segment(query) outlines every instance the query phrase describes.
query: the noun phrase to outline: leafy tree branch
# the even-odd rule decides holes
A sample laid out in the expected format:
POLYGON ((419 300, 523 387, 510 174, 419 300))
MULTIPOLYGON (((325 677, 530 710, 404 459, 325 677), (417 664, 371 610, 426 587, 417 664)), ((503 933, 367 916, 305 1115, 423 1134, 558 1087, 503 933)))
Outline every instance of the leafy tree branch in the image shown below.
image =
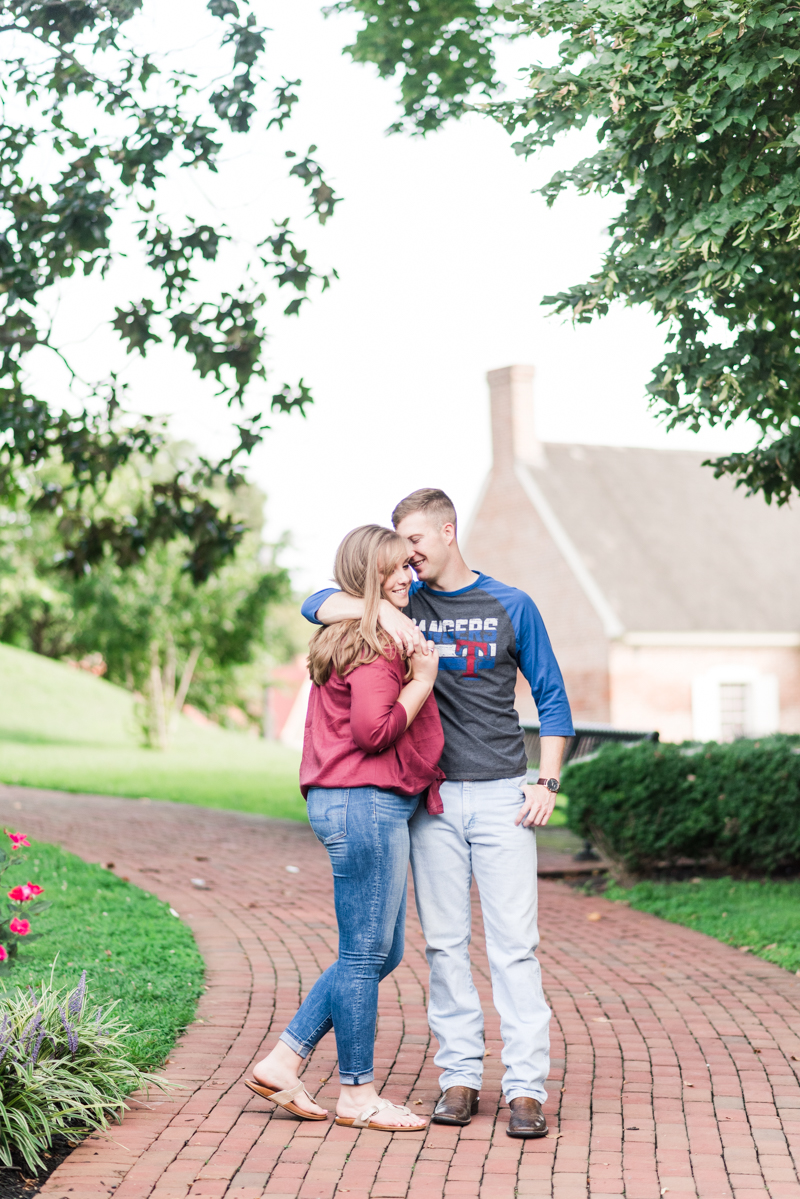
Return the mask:
MULTIPOLYGON (((241 406, 252 383, 265 381, 266 312, 271 292, 287 286, 297 294, 282 310, 297 315, 313 284, 325 291, 336 273, 318 274, 284 218, 254 253, 253 261, 236 289, 213 287, 213 267, 222 263, 233 234, 224 224, 185 218, 178 228, 167 214, 165 184, 183 169, 216 173, 232 139, 255 132, 265 107, 263 126, 281 133, 299 98, 299 80, 283 80, 269 89, 261 68, 268 36, 245 0, 208 0, 205 8, 219 25, 219 57, 226 65, 213 81, 168 66, 167 57, 138 50, 126 27, 142 7, 142 0, 0 0, 0 500, 18 500, 23 477, 30 504, 57 512, 65 535, 63 566, 76 574, 92 570, 107 553, 122 567, 136 561, 154 545, 179 536, 189 548, 187 566, 194 581, 203 581, 234 551, 241 537, 238 521, 220 512, 210 489, 220 476, 239 486, 239 463, 263 438, 270 426, 262 413, 237 425, 239 443, 224 461, 154 487, 127 521, 96 515, 98 491, 133 454, 153 460, 164 441, 157 421, 124 416, 118 379, 81 380, 66 348, 55 343, 49 310, 76 275, 104 277, 128 247, 125 224, 130 211, 137 213, 136 243, 156 285, 154 291, 118 305, 108 318, 127 354, 143 357, 157 344, 170 344, 201 379, 213 378, 223 403, 241 406), (53 353, 63 364, 82 403, 80 411, 32 392, 27 361, 33 351, 53 353), (67 468, 57 488, 31 474, 50 460, 67 468)), ((308 191, 312 217, 324 225, 339 201, 310 149, 304 156, 276 147, 276 155, 290 155, 289 174, 308 191)), ((283 385, 272 404, 275 411, 303 413, 312 396, 303 382, 283 385)))
POLYGON ((363 12, 366 22, 350 51, 355 58, 375 62, 382 75, 400 72, 404 123, 422 133, 473 107, 486 111, 515 135, 515 152, 530 156, 569 130, 591 127, 597 133, 598 151, 550 179, 541 192, 551 205, 566 188, 621 196, 621 209, 610 226, 611 241, 597 274, 543 301, 581 323, 604 315, 615 301, 649 307, 666 326, 669 349, 648 386, 652 401, 671 426, 727 425, 746 416, 761 430, 758 444, 749 452, 720 457, 711 463, 717 475, 728 474, 751 491, 783 505, 800 487, 800 82, 800 25, 796 6, 767 0, 531 0, 486 6, 467 0, 450 8, 418 0, 347 0, 337 7, 363 12), (511 37, 560 35, 556 63, 526 70, 527 95, 519 100, 502 100, 491 66, 491 43, 502 32, 511 37), (446 30, 459 42, 455 61, 478 64, 471 74, 448 66, 446 30), (437 25, 438 11, 449 15, 437 25))

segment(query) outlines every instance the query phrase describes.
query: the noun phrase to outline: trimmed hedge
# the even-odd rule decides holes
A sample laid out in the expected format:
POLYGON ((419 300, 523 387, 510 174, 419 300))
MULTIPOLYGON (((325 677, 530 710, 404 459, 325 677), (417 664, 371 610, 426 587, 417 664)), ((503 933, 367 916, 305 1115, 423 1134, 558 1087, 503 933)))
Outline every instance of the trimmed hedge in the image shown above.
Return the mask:
POLYGON ((607 744, 593 760, 566 767, 563 787, 569 797, 568 823, 575 833, 591 838, 630 873, 645 873, 655 868, 674 867, 684 860, 763 873, 800 867, 800 757, 793 747, 794 738, 775 736, 757 741, 743 740, 724 745, 711 743, 702 746, 644 743, 631 747, 607 744))

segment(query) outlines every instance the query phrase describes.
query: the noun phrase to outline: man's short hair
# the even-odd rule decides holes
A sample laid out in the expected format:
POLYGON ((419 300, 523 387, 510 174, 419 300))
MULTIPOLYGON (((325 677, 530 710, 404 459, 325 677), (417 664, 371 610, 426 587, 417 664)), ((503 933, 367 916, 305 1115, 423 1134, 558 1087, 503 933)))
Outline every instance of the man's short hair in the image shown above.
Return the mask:
POLYGON ((392 514, 392 524, 396 528, 403 519, 414 512, 424 512, 428 518, 440 528, 446 523, 451 523, 457 528, 457 519, 455 507, 445 492, 440 489, 432 488, 420 488, 399 502, 392 514))

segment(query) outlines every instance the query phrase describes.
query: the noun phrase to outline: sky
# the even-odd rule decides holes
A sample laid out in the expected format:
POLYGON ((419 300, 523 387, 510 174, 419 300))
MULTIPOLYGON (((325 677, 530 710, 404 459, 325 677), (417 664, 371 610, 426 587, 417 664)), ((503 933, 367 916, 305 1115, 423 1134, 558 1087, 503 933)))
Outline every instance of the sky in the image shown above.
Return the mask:
MULTIPOLYGON (((350 527, 369 522, 387 523, 395 502, 419 486, 443 486, 467 519, 491 463, 486 371, 514 363, 533 364, 537 434, 544 440, 714 450, 747 448, 755 439, 748 429, 667 432, 646 405, 645 386, 664 349, 663 333, 648 312, 622 309, 591 325, 575 327, 541 308, 541 297, 585 280, 600 262, 608 222, 620 200, 564 195, 551 210, 532 192, 557 170, 592 152, 592 135, 581 133, 528 163, 515 156, 507 133, 477 113, 424 139, 384 133, 396 116, 396 84, 341 54, 357 24, 350 15, 324 18, 313 0, 253 0, 256 16, 271 28, 267 69, 272 78, 302 78, 301 101, 284 135, 258 128, 232 143, 218 177, 182 172, 169 182, 169 201, 175 213, 227 221, 232 236, 226 282, 235 286, 258 242, 272 232, 272 220, 290 216, 319 270, 336 267, 340 279, 296 318, 271 318, 267 384, 253 387, 247 410, 261 411, 281 384, 303 377, 316 398, 306 417, 275 415, 267 441, 254 453, 248 475, 267 493, 267 537, 289 536, 283 558, 299 591, 307 592, 329 580, 335 547, 350 527), (287 183, 283 148, 304 152, 310 143, 343 201, 323 230, 306 218, 307 202, 296 182, 287 183)), ((107 327, 114 305, 153 288, 136 260, 133 214, 126 215, 129 255, 104 280, 76 281, 54 315, 56 332, 88 377, 112 366, 129 385, 127 404, 136 410, 169 413, 171 431, 209 454, 226 452, 231 417, 210 386, 197 381, 175 350, 159 346, 144 363, 123 356, 107 327)), ((201 0, 166 6, 147 0, 132 30, 142 45, 168 52, 170 61, 212 74, 220 52, 201 0)), ((52 363, 35 362, 35 379, 52 398, 63 399, 64 379, 52 363)), ((507 74, 536 49, 519 46, 503 55, 507 74)))

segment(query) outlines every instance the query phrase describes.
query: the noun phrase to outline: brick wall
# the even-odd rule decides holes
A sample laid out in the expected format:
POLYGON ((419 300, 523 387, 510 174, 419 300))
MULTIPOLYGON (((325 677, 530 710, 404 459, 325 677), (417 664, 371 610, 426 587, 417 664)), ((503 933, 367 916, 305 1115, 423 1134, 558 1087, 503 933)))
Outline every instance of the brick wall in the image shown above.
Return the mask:
MULTIPOLYGON (((493 470, 488 486, 473 519, 463 551, 469 565, 528 593, 540 609, 564 675, 574 719, 609 722, 608 645, 600 621, 529 501, 508 463, 500 462, 493 470)), ((528 684, 521 678, 518 687, 518 709, 522 719, 537 719, 528 684)))
POLYGON ((693 738, 692 707, 692 679, 716 667, 741 665, 778 677, 780 712, 780 732, 800 733, 800 650, 789 648, 729 648, 723 647, 635 646, 613 643, 610 648, 610 701, 611 723, 624 728, 658 729, 662 740, 678 742, 693 738))

